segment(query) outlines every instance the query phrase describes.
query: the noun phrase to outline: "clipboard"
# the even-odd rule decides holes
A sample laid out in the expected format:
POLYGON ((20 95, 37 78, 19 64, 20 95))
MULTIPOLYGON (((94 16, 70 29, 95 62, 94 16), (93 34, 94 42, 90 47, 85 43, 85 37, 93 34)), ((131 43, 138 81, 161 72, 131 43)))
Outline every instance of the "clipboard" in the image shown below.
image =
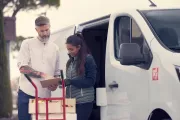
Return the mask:
POLYGON ((49 79, 40 81, 41 84, 43 88, 46 88, 52 85, 58 85, 59 83, 60 80, 61 82, 61 78, 51 78, 53 79, 49 79))

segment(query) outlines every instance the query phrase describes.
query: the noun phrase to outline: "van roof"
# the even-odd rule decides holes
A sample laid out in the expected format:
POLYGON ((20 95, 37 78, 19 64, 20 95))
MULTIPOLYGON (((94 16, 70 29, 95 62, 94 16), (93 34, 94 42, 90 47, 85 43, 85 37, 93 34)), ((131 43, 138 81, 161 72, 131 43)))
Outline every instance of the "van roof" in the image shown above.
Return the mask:
MULTIPOLYGON (((176 7, 147 7, 143 8, 144 7, 140 8, 136 8, 138 9, 134 8, 127 8, 123 10, 122 8, 120 11, 132 11, 141 10, 139 11, 144 10, 161 10, 176 9, 180 9, 180 8, 176 7)), ((110 17, 110 13, 109 15, 101 16, 99 18, 95 18, 91 20, 87 21, 84 22, 79 24, 80 26, 94 22, 105 19, 108 19, 110 17)), ((119 10, 115 12, 115 13, 119 13, 119 10)))
MULTIPOLYGON (((120 9, 113 13, 118 13, 124 11, 122 12, 131 11, 141 10, 139 11, 144 10, 162 10, 175 9, 180 9, 180 7, 174 7, 176 6, 172 7, 174 6, 170 7, 162 7, 164 6, 160 7, 148 7, 150 6, 146 7, 147 6, 143 7, 138 7, 128 8, 124 8, 120 9)), ((111 14, 113 14, 112 12, 111 14)))
MULTIPOLYGON (((124 11, 134 11, 141 10, 139 11, 146 10, 166 10, 170 9, 168 10, 173 9, 180 9, 179 7, 140 7, 142 8, 139 7, 137 8, 128 8, 123 10, 123 9, 120 10, 121 12, 124 11)), ((106 15, 98 17, 100 18, 95 18, 88 21, 85 21, 77 25, 79 26, 81 26, 95 22, 100 20, 109 19, 110 15, 113 14, 113 13, 106 15)), ((76 25, 70 25, 70 26, 63 28, 52 33, 53 34, 57 33, 64 30, 68 29, 69 27, 76 26, 76 25)), ((118 12, 119 10, 115 12, 114 13, 120 13, 118 12)))
POLYGON ((165 9, 163 10, 174 9, 180 9, 179 7, 147 7, 145 8, 140 8, 137 10, 162 10, 165 9))

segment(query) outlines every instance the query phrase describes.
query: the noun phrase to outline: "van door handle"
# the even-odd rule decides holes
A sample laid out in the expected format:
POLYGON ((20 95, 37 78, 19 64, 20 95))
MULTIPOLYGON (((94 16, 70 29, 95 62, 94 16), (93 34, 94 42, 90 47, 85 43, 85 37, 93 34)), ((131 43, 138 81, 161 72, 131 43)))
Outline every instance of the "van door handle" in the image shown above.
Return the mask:
POLYGON ((114 80, 110 85, 109 83, 109 88, 112 88, 110 89, 114 88, 118 88, 118 82, 117 84, 114 80))

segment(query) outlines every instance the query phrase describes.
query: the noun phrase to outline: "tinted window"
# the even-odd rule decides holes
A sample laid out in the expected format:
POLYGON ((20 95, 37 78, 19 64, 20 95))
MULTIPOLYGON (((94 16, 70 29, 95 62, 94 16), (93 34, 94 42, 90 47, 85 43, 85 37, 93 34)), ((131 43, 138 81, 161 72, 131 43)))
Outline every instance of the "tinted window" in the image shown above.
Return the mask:
POLYGON ((145 11, 141 11, 145 17, 152 27, 152 28, 155 32, 158 38, 161 42, 162 43, 167 47, 172 50, 176 51, 180 51, 180 13, 180 9, 176 9, 174 10, 170 9, 168 10, 155 10, 145 11))

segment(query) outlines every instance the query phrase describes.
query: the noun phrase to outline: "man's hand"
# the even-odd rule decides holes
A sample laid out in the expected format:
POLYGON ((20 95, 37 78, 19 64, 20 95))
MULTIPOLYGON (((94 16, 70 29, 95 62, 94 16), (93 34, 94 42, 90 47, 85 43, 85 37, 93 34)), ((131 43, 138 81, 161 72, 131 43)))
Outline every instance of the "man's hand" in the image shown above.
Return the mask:
POLYGON ((51 91, 55 91, 57 89, 58 85, 52 85, 47 88, 51 91))

